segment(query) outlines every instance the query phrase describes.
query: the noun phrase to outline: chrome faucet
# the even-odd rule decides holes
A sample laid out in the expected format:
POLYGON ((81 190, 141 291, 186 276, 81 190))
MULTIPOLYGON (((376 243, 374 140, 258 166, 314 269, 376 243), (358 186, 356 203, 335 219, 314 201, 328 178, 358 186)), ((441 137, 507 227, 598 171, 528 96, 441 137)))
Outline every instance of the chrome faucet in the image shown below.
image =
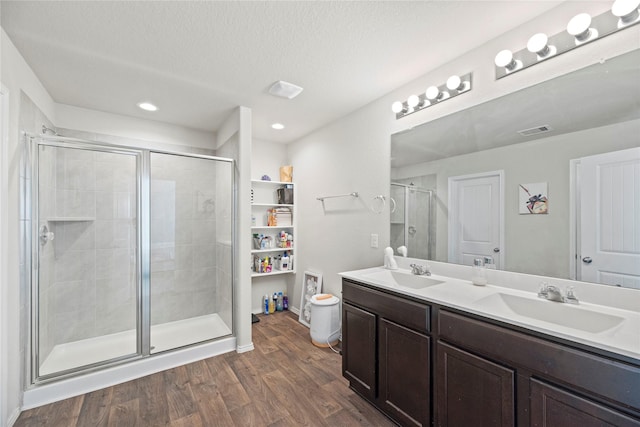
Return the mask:
POLYGON ((417 275, 423 275, 430 276, 431 274, 430 270, 428 265, 427 265, 410 264, 411 270, 412 270, 412 274, 417 275))
POLYGON ((566 295, 563 295, 561 290, 556 286, 544 282, 540 284, 540 289, 538 293, 538 297, 551 301, 558 302, 573 304, 578 304, 579 301, 574 292, 574 287, 569 287, 566 292, 566 295))

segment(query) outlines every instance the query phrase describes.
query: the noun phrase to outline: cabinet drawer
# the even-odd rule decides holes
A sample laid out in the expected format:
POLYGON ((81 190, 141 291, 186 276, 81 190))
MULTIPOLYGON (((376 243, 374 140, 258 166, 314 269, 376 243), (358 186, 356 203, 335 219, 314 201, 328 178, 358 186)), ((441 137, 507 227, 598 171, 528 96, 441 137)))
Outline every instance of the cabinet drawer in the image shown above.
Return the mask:
POLYGON ((604 401, 608 401, 631 409, 636 413, 640 412, 640 367, 595 355, 556 343, 453 313, 441 310, 438 319, 439 338, 443 340, 515 366, 523 367, 536 375, 569 385, 586 393, 597 396, 604 401))
POLYGON ((430 332, 431 328, 430 315, 430 306, 398 297, 359 285, 343 279, 343 299, 354 305, 367 309, 383 317, 390 319, 397 323, 420 332, 430 332))

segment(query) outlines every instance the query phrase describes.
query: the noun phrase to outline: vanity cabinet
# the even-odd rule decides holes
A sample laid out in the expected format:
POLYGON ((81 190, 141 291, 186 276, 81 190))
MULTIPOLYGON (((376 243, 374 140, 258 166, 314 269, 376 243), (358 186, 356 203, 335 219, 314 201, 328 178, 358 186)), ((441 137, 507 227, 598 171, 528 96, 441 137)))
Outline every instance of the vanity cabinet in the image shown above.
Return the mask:
POLYGON ((443 427, 473 426, 564 427, 615 426, 622 427, 640 427, 640 365, 638 361, 559 339, 434 303, 429 303, 343 278, 343 374, 350 382, 350 386, 401 426, 432 425, 443 427))
POLYGON ((439 342, 437 353, 437 410, 438 426, 482 426, 511 427, 515 425, 515 371, 486 359, 446 344, 439 342))
POLYGON ((485 425, 474 421, 473 425, 540 427, 551 426, 574 427, 601 426, 640 427, 640 366, 594 354, 465 315, 440 308, 438 312, 438 329, 437 390, 435 398, 437 406, 436 425, 441 426, 465 425, 450 421, 452 416, 457 417, 469 405, 474 405, 473 399, 483 399, 482 393, 491 393, 496 400, 501 393, 502 406, 487 402, 470 411, 488 421, 485 425), (458 362, 454 369, 467 369, 467 372, 450 374, 454 357, 473 367, 462 368, 463 363, 458 362), (467 391, 457 390, 457 380, 462 381, 467 377, 468 381, 464 386, 467 391))
POLYGON ((430 306, 380 292, 345 280, 343 284, 343 374, 350 382, 351 388, 376 406, 392 419, 402 425, 413 426, 427 426, 431 424, 431 410, 430 391, 431 385, 430 368, 431 339, 428 335, 430 324, 430 306))

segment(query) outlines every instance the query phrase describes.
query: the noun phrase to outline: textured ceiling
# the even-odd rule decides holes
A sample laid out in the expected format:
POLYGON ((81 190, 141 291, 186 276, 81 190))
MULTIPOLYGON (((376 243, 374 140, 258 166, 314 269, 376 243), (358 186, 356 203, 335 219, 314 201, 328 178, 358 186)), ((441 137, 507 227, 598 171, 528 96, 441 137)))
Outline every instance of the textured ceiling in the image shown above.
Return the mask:
POLYGON ((235 106, 243 105, 253 109, 253 133, 255 138, 280 142, 290 142, 321 127, 559 4, 555 1, 263 1, 139 1, 0 1, 1 25, 56 102, 107 112, 145 118, 214 132, 235 106), (302 94, 293 100, 275 98, 266 92, 276 80, 285 80, 304 87, 302 94), (144 100, 152 101, 161 109, 155 113, 142 112, 135 104, 144 100), (272 122, 283 122, 287 128, 277 132, 269 127, 272 122), (490 25, 481 17, 492 16, 490 25))

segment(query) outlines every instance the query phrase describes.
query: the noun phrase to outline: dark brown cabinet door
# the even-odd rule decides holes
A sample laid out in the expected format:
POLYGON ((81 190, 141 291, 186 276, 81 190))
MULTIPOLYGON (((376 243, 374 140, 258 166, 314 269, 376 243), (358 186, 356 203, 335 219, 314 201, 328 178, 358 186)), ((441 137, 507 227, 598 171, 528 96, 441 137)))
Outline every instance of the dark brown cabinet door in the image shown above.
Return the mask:
POLYGON ((618 412, 591 401, 532 378, 531 381, 531 427, 603 427, 607 426, 626 427, 640 427, 640 421, 626 416, 618 412))
POLYGON ((463 426, 486 427, 510 427, 515 425, 515 406, 514 401, 515 379, 514 371, 485 359, 438 341, 437 352, 437 358, 436 425, 444 427, 459 427, 463 426))
POLYGON ((343 374, 350 382, 354 390, 373 401, 376 396, 376 315, 353 306, 345 302, 343 306, 343 339, 342 366, 343 374))
POLYGON ((413 426, 430 426, 430 338, 382 318, 379 321, 379 401, 384 410, 390 414, 392 418, 402 425, 413 426))

